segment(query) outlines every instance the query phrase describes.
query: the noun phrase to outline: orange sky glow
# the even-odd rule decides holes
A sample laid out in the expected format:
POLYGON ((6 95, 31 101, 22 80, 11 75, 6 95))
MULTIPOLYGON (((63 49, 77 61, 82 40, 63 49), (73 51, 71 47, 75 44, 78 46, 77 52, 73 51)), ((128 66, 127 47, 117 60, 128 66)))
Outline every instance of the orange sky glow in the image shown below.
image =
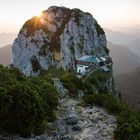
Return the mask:
POLYGON ((140 0, 81 0, 32 0, 0 0, 0 32, 18 32, 25 21, 36 15, 40 15, 41 11, 45 10, 50 6, 54 5, 61 6, 65 6, 71 8, 78 8, 84 11, 89 12, 93 15, 93 16, 99 23, 102 27, 110 28, 112 29, 116 29, 120 27, 124 27, 133 26, 139 24, 140 24, 140 0))

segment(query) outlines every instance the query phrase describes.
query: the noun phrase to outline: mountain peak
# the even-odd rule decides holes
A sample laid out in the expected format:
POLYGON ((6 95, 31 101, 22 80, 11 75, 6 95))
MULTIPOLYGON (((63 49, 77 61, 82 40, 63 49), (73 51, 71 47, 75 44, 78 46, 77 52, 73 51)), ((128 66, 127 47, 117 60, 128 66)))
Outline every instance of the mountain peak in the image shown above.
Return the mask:
POLYGON ((42 12, 41 17, 34 17, 25 22, 18 35, 18 37, 14 42, 12 47, 13 51, 13 59, 14 65, 20 69, 25 75, 30 75, 35 76, 39 74, 42 70, 46 70, 50 67, 62 68, 63 70, 70 69, 75 69, 75 62, 80 56, 85 55, 93 55, 98 56, 109 57, 106 47, 107 46, 105 33, 103 30, 91 14, 82 11, 78 9, 71 9, 63 7, 51 6, 46 10, 42 12))

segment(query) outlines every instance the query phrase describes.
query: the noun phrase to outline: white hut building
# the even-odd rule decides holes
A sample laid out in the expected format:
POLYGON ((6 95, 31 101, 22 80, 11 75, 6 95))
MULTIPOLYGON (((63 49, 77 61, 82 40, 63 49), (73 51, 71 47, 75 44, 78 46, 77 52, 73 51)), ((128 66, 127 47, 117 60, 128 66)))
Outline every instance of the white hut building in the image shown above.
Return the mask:
POLYGON ((105 66, 107 61, 106 58, 102 57, 97 57, 90 55, 83 55, 85 56, 81 56, 79 59, 78 57, 76 65, 77 67, 77 73, 80 74, 84 75, 89 72, 93 70, 99 69, 100 66, 103 66, 101 67, 105 66))
POLYGON ((77 59, 77 73, 82 74, 87 74, 85 73, 92 71, 90 70, 96 69, 100 66, 99 65, 100 62, 98 58, 91 55, 83 55, 85 56, 81 56, 81 57, 77 59))

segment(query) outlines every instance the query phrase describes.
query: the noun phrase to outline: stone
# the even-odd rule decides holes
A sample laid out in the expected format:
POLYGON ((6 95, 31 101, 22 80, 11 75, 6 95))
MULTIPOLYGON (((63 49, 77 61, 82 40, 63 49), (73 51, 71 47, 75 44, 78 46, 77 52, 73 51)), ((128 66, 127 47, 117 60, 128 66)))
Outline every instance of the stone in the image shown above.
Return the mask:
POLYGON ((61 140, 72 140, 72 138, 71 137, 67 135, 67 136, 62 137, 61 140))
POLYGON ((56 89, 58 92, 61 98, 62 96, 62 99, 65 95, 69 93, 69 91, 65 88, 60 80, 61 79, 55 78, 51 79, 53 80, 54 85, 56 88, 56 89))
POLYGON ((71 128, 73 129, 71 130, 76 131, 82 131, 82 128, 79 126, 77 125, 71 128))
POLYGON ((73 116, 74 117, 70 117, 66 118, 66 121, 68 125, 76 125, 78 122, 78 118, 73 116))

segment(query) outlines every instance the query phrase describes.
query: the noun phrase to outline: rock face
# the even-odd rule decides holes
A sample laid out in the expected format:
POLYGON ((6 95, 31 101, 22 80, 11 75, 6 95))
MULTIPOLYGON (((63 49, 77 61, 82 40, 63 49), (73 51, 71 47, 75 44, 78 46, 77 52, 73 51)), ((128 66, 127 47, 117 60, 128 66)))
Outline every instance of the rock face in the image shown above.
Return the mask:
POLYGON ((42 70, 46 70, 50 67, 56 66, 56 68, 69 69, 75 69, 75 60, 82 55, 93 55, 100 56, 109 57, 107 52, 106 43, 107 45, 105 34, 103 30, 97 22, 92 16, 91 14, 83 12, 78 9, 70 9, 63 7, 56 7, 54 6, 43 12, 42 13, 41 17, 34 17, 26 22, 21 29, 18 35, 14 42, 12 47, 13 53, 13 61, 14 65, 20 69, 24 74, 28 76, 30 75, 35 76, 39 74, 42 70))

